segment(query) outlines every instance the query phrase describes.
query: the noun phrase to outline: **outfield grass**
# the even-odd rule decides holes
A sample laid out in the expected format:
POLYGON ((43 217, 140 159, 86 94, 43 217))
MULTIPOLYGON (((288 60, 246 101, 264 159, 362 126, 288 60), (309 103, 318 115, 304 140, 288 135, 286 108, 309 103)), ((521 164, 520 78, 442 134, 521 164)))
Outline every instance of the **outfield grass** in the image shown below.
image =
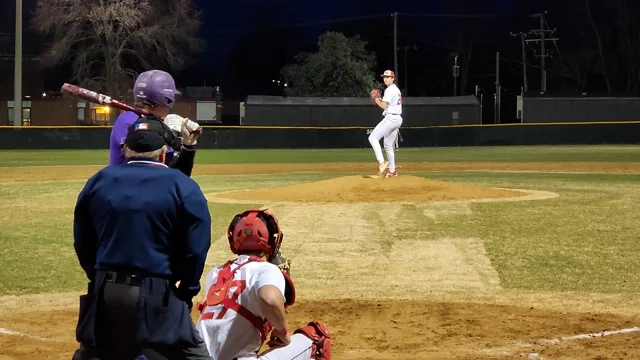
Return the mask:
MULTIPOLYGON (((545 291, 624 292, 637 292, 640 287, 640 265, 637 255, 640 251, 640 236, 636 230, 640 220, 640 175, 472 172, 431 172, 413 174, 435 179, 499 187, 553 191, 561 195, 557 198, 532 202, 470 203, 468 213, 450 213, 433 221, 425 217, 420 206, 404 205, 399 214, 403 222, 372 240, 384 252, 403 241, 418 239, 426 243, 446 237, 459 238, 479 238, 483 240, 493 267, 499 274, 501 285, 505 288, 545 291), (386 236, 389 232, 395 234, 393 240, 386 236)), ((0 277, 0 294, 58 292, 85 288, 85 280, 73 252, 71 227, 73 206, 84 181, 49 181, 36 183, 0 183, 0 263, 4 265, 0 277)), ((544 147, 537 154, 534 148, 517 148, 400 149, 404 161, 521 161, 637 161, 640 147, 544 147)), ((231 176, 194 176, 205 193, 279 186, 315 181, 344 175, 315 173, 311 174, 281 174, 254 176, 235 175, 231 176)), ((207 150, 199 154, 198 163, 259 162, 268 158, 273 162, 331 161, 340 150, 284 151, 207 150)), ((0 166, 94 164, 103 163, 105 152, 42 151, 8 151, 1 160, 0 166)), ((225 204, 211 203, 210 207, 213 220, 213 240, 218 242, 231 216, 242 209, 263 204, 225 204)), ((343 151, 348 157, 342 161, 370 161, 370 152, 364 149, 343 151)), ((378 214, 370 213, 367 220, 373 222, 378 214)))
MULTIPOLYGON (((640 147, 636 146, 522 146, 507 147, 401 148, 397 158, 402 162, 555 162, 561 161, 598 162, 640 162, 640 147)), ((198 151, 197 160, 198 164, 291 163, 338 162, 375 162, 371 148, 360 149, 283 149, 249 150, 203 149, 198 151)), ((108 163, 108 150, 12 150, 3 152, 4 156, 0 160, 0 167, 51 165, 102 165, 108 163)))

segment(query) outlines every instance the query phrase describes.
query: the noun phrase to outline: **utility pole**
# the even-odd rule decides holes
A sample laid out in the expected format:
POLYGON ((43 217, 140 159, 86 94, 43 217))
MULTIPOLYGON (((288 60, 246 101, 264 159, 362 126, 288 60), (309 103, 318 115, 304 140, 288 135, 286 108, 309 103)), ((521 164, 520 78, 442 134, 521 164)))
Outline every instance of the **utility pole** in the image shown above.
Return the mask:
POLYGON ((548 57, 553 57, 547 53, 546 46, 546 41, 555 41, 560 39, 558 38, 547 37, 546 35, 552 36, 558 29, 547 29, 546 26, 545 16, 547 13, 546 11, 538 14, 531 15, 531 17, 536 17, 540 19, 540 29, 536 30, 531 30, 529 34, 540 36, 539 38, 535 39, 528 39, 524 41, 529 42, 540 42, 540 54, 536 54, 536 57, 541 58, 541 92, 546 92, 547 86, 546 59, 548 57))
POLYGON ((500 123, 501 103, 501 90, 499 72, 500 74, 500 52, 496 52, 496 77, 495 86, 496 86, 494 98, 495 100, 494 123, 498 124, 500 123))
POLYGON ((400 49, 404 49, 404 87, 403 96, 408 96, 408 60, 407 62, 408 56, 408 51, 409 49, 414 50, 418 49, 417 48, 416 44, 412 46, 405 46, 400 49))
POLYGON ((459 54, 457 53, 453 53, 454 59, 454 64, 452 68, 453 82, 453 96, 457 96, 457 80, 460 74, 459 69, 460 71, 460 68, 458 64, 458 60, 459 54))
POLYGON ((480 92, 482 89, 477 85, 476 84, 474 93, 477 99, 478 98, 479 98, 480 106, 480 123, 483 124, 483 96, 484 94, 480 92))
POLYGON ((547 55, 545 45, 545 32, 544 13, 539 16, 540 24, 540 41, 541 49, 540 53, 541 63, 541 86, 542 92, 546 92, 546 57, 547 55))
POLYGON ((525 39, 527 35, 527 33, 522 32, 515 34, 517 33, 510 32, 511 36, 519 36, 521 40, 522 61, 523 73, 523 77, 524 91, 527 92, 528 90, 527 63, 526 58, 526 46, 525 39))
POLYGON ((14 71, 14 95, 13 118, 13 126, 22 126, 22 40, 22 0, 16 0, 15 27, 16 34, 15 37, 14 71))
POLYGON ((398 73, 398 59, 397 55, 398 51, 397 36, 397 29, 398 13, 396 12, 392 15, 394 20, 393 24, 394 28, 393 34, 394 58, 394 72, 397 80, 398 78, 399 80, 398 73))

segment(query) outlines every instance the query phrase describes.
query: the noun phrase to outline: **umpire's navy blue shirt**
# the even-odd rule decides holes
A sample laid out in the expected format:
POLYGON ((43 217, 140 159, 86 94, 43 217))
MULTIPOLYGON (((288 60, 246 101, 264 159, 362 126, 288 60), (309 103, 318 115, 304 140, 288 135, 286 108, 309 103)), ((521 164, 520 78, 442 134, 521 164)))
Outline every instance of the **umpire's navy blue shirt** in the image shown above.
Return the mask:
POLYGON ((104 270, 137 273, 149 276, 163 277, 180 282, 179 294, 190 299, 200 291, 200 279, 204 268, 206 256, 211 244, 211 220, 206 199, 196 182, 181 172, 154 160, 137 158, 129 161, 125 164, 105 167, 89 179, 78 197, 74 215, 74 245, 79 261, 89 280, 94 280, 95 270, 104 270))

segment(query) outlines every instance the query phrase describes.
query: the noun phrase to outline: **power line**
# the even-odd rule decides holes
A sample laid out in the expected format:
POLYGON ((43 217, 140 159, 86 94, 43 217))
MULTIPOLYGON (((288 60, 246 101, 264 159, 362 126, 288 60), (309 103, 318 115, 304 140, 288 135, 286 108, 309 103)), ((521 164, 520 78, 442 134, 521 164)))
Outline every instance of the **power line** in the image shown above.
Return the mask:
POLYGON ((405 46, 397 49, 401 49, 404 50, 404 70, 403 68, 404 74, 404 92, 405 96, 408 96, 408 50, 416 50, 418 49, 416 45, 412 45, 414 46, 405 46))
POLYGON ((517 14, 510 14, 506 15, 500 14, 446 14, 424 13, 419 14, 413 13, 399 13, 399 15, 412 17, 420 17, 443 18, 526 18, 530 17, 529 15, 517 14))
MULTIPOLYGON (((557 44, 557 43, 556 39, 551 39, 553 42, 557 52, 558 52, 559 56, 560 54, 560 50, 557 44)), ((546 19, 544 19, 544 22, 547 28, 550 28, 546 19)))
POLYGON ((433 45, 433 46, 460 52, 464 51, 464 49, 454 46, 440 43, 423 39, 400 33, 398 35, 409 40, 426 44, 433 45))
POLYGON ((397 40, 398 34, 397 26, 398 18, 398 14, 397 12, 393 14, 392 13, 393 21, 393 45, 394 53, 393 51, 394 59, 394 76, 397 77, 398 75, 398 60, 397 56, 398 50, 397 40))
POLYGON ((298 41, 300 42, 284 43, 268 43, 249 45, 233 45, 222 47, 208 48, 202 51, 202 53, 219 51, 228 50, 238 50, 242 51, 247 50, 269 48, 288 48, 300 46, 316 45, 318 41, 298 41))
POLYGON ((524 91, 527 92, 528 90, 527 66, 526 57, 526 42, 525 38, 526 38, 528 34, 523 32, 515 33, 511 32, 511 36, 518 36, 520 37, 521 45, 522 59, 523 73, 523 77, 524 91))
MULTIPOLYGON (((272 29, 278 29, 304 27, 309 27, 319 25, 333 24, 368 20, 388 18, 390 14, 376 14, 378 15, 373 15, 354 17, 350 17, 304 22, 299 22, 268 26, 239 27, 227 28, 224 30, 206 33, 210 35, 257 31, 262 31, 272 29)), ((517 14, 510 14, 506 15, 502 14, 446 14, 424 13, 394 13, 395 16, 420 17, 443 18, 526 18, 530 17, 529 15, 517 14)))
MULTIPOLYGON (((430 45, 453 51, 462 52, 467 52, 464 48, 451 45, 428 40, 404 34, 405 33, 399 33, 398 35, 407 40, 411 40, 411 41, 430 45)), ((502 57, 499 60, 501 63, 513 65, 514 64, 518 65, 522 65, 524 62, 502 57)), ((487 55, 480 52, 474 52, 474 58, 488 59, 495 60, 495 54, 491 55, 487 55)), ((527 63, 527 67, 530 68, 540 69, 540 66, 535 64, 527 63)), ((485 76, 496 76, 492 73, 485 76)))
POLYGON ((390 14, 383 14, 379 15, 375 15, 335 19, 305 22, 300 22, 277 25, 267 26, 240 27, 232 28, 227 28, 224 30, 206 33, 209 35, 223 34, 238 33, 256 31, 262 31, 272 29, 297 28, 298 27, 309 27, 319 25, 342 23, 376 19, 388 18, 390 14))

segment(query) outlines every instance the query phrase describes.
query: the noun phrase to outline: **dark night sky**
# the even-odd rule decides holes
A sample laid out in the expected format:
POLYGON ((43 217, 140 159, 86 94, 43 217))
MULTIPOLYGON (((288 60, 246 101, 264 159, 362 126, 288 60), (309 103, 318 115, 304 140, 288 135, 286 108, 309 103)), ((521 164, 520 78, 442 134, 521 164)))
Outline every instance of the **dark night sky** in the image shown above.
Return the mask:
MULTIPOLYGON (((313 50, 319 35, 333 27, 332 20, 340 20, 340 24, 370 41, 369 49, 378 52, 379 70, 393 67, 392 19, 389 15, 394 12, 416 14, 437 13, 488 14, 503 16, 515 14, 529 15, 534 12, 549 10, 550 4, 558 3, 550 0, 462 0, 457 2, 471 4, 472 7, 451 8, 451 0, 408 1, 400 0, 391 3, 387 0, 353 0, 344 2, 331 0, 320 3, 288 0, 258 1, 212 2, 204 0, 196 0, 196 5, 204 10, 201 36, 207 41, 207 49, 198 56, 199 63, 207 69, 214 69, 207 72, 198 71, 197 76, 184 75, 189 78, 195 78, 208 84, 222 85, 236 95, 228 66, 229 58, 233 62, 238 61, 238 57, 233 58, 233 52, 239 47, 246 50, 245 57, 251 57, 248 53, 252 50, 279 52, 285 47, 298 51, 313 50), (262 16, 270 19, 273 26, 281 26, 280 30, 256 26, 256 19, 262 16), (238 41, 248 33, 255 35, 258 39, 238 46, 238 41), (294 40, 283 38, 282 30, 295 33, 301 37, 294 40)), ((410 54, 408 68, 417 70, 414 74, 419 78, 429 72, 440 74, 451 72, 446 64, 449 44, 445 37, 447 19, 400 16, 398 46, 415 45, 419 48, 410 54), (433 70, 427 70, 432 63, 433 70)), ((535 19, 511 18, 498 18, 469 19, 479 31, 495 27, 497 23, 507 24, 510 20, 514 27, 506 26, 502 34, 508 36, 509 31, 529 30, 537 25, 535 19)), ((477 74, 485 80, 480 86, 487 86, 493 82, 494 66, 490 65, 477 74)), ((426 86, 415 90, 430 95, 446 95, 426 86)), ((494 62, 495 48, 492 53, 490 60, 485 54, 479 54, 489 63, 494 62)), ((403 52, 399 51, 399 68, 403 67, 403 52)), ((518 45, 516 40, 510 40, 512 47, 518 45)), ((273 76, 278 75, 276 70, 269 68, 273 76)), ((246 66, 262 66, 258 62, 246 66)), ((427 81, 433 83, 432 73, 427 81)), ((462 20, 454 18, 451 22, 462 20)))
MULTIPOLYGON (((370 15, 378 15, 382 12, 370 13, 376 8, 366 9, 358 9, 355 2, 349 2, 342 4, 338 1, 325 1, 315 7, 304 2, 288 0, 272 0, 268 2, 255 0, 249 1, 215 3, 205 0, 195 0, 196 5, 203 10, 203 26, 201 30, 201 36, 207 43, 207 48, 200 56, 204 62, 223 69, 227 64, 228 57, 241 37, 248 32, 259 33, 264 33, 265 29, 256 28, 253 20, 270 9, 276 9, 277 14, 273 17, 273 25, 299 32, 304 36, 303 41, 296 41, 301 46, 315 46, 318 37, 322 32, 330 29, 332 19, 355 18, 370 15)), ((278 47, 271 45, 278 45, 265 42, 260 45, 277 51, 278 47)))
MULTIPOLYGON (((188 69, 175 74, 180 85, 220 85, 229 97, 241 98, 249 94, 272 94, 274 90, 269 80, 279 76, 279 71, 297 52, 314 50, 319 34, 336 27, 348 35, 359 34, 370 43, 369 48, 378 54, 378 71, 393 67, 393 23, 390 14, 394 12, 416 14, 435 13, 492 14, 497 16, 486 18, 436 18, 420 16, 400 16, 398 28, 398 46, 415 45, 419 48, 409 53, 408 59, 409 81, 412 90, 409 96, 448 96, 451 92, 451 71, 449 54, 452 46, 451 25, 463 23, 467 31, 481 35, 474 43, 474 52, 466 94, 472 93, 475 85, 492 91, 495 69, 495 50, 503 53, 501 73, 504 91, 519 91, 521 76, 518 62, 519 42, 508 35, 510 31, 527 31, 538 26, 535 19, 525 18, 531 13, 550 10, 550 27, 563 25, 552 17, 559 5, 557 0, 437 0, 415 1, 364 0, 309 2, 289 0, 210 1, 194 0, 197 7, 203 10, 203 26, 199 34, 206 42, 206 49, 195 57, 196 62, 188 69)), ((12 35, 14 23, 14 1, 2 1, 0 31, 12 35)), ((36 0, 24 0, 25 26, 29 20, 29 13, 34 7, 36 0)), ((401 78, 404 70, 404 51, 399 51, 398 58, 401 78)), ((531 86, 537 86, 538 73, 534 68, 530 75, 531 86)), ((47 79, 47 86, 56 87, 60 79, 47 79)), ((40 47, 35 39, 30 48, 26 43, 25 50, 40 47)))
MULTIPOLYGON (((348 1, 330 0, 319 3, 313 3, 291 0, 272 0, 268 2, 259 0, 227 2, 213 2, 205 0, 195 0, 196 5, 203 10, 204 25, 201 31, 202 37, 207 41, 208 47, 206 55, 211 63, 224 64, 229 54, 233 49, 235 44, 244 32, 255 28, 251 23, 252 18, 257 16, 269 8, 275 8, 280 11, 279 18, 273 20, 286 28, 302 32, 305 36, 305 41, 313 46, 322 32, 330 29, 331 25, 330 21, 336 19, 342 19, 346 22, 359 23, 363 26, 389 26, 390 32, 392 24, 390 17, 386 22, 383 17, 376 21, 353 20, 349 22, 347 19, 390 14, 394 12, 407 13, 442 13, 448 0, 406 1, 393 1, 393 8, 389 7, 389 1, 348 1)), ((479 0, 487 5, 483 10, 487 13, 507 14, 518 10, 514 4, 518 2, 514 0, 479 0)), ((415 23, 416 19, 408 20, 415 23)))

